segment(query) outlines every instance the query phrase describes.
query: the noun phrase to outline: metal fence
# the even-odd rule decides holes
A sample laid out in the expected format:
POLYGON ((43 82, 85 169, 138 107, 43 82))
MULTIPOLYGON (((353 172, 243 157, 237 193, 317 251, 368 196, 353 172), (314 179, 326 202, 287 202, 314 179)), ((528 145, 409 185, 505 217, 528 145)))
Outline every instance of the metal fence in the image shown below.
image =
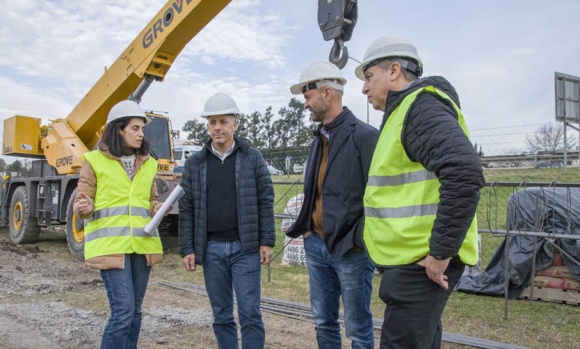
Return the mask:
MULTIPOLYGON (((570 166, 565 167, 515 166, 514 158, 511 158, 511 167, 500 167, 497 159, 493 162, 493 166, 484 168, 484 173, 486 180, 486 187, 482 188, 477 214, 478 220, 478 227, 482 241, 480 254, 481 268, 485 268, 501 243, 507 235, 530 236, 537 236, 557 238, 554 234, 550 235, 545 231, 550 231, 542 219, 537 222, 535 229, 528 231, 507 231, 506 221, 510 197, 517 192, 539 187, 548 192, 554 188, 580 188, 580 169, 570 166)), ((274 176, 276 198, 275 203, 275 211, 278 222, 279 233, 282 225, 282 220, 294 218, 287 209, 286 205, 289 200, 302 192, 303 188, 303 180, 302 175, 295 174, 285 175, 274 176)), ((580 204, 570 197, 569 202, 571 207, 576 207, 580 204)), ((564 219, 570 221, 574 220, 571 209, 564 219)), ((520 157, 518 161, 523 165, 526 157, 520 157)), ((283 245, 276 248, 277 253, 282 252, 283 245)), ((559 162, 554 159, 549 162, 559 162)), ((577 261, 579 256, 575 256, 577 261)))
MULTIPOLYGON (((536 169, 522 170, 485 170, 487 182, 486 187, 482 189, 477 213, 480 238, 480 259, 474 273, 482 272, 488 265, 494 255, 499 252, 498 247, 506 239, 503 254, 504 304, 504 319, 508 320, 509 293, 511 278, 510 272, 511 264, 504 261, 510 261, 510 239, 525 237, 533 239, 533 251, 530 274, 532 278, 532 285, 536 273, 537 239, 546 239, 551 248, 565 254, 567 253, 559 247, 558 239, 566 239, 580 245, 580 235, 571 235, 573 229, 578 229, 578 207, 579 203, 570 193, 571 188, 580 188, 580 182, 576 179, 580 174, 564 174, 562 168, 540 171, 536 169), (550 219, 554 212, 549 206, 539 200, 532 203, 532 207, 518 207, 524 205, 530 206, 530 202, 521 203, 516 200, 510 200, 513 194, 528 191, 536 193, 542 193, 549 197, 554 188, 563 188, 566 193, 564 200, 566 208, 558 219, 564 222, 564 234, 554 233, 563 229, 554 229, 554 220, 550 219), (509 210, 533 211, 532 215, 534 223, 532 228, 519 229, 508 222, 508 205, 512 205, 509 210), (520 177, 516 182, 507 179, 520 177), (495 178, 492 182, 487 178, 495 178), (576 181, 563 182, 572 179, 576 181)), ((283 237, 282 226, 286 222, 286 228, 297 213, 287 209, 286 203, 302 192, 303 182, 295 178, 294 180, 276 181, 275 188, 276 196, 275 211, 279 229, 281 241, 285 242, 283 246, 278 243, 274 252, 275 257, 274 262, 280 262, 283 258, 276 258, 284 253, 284 249, 292 240, 285 241, 283 237)), ((568 259, 580 266, 580 255, 567 255, 568 259)), ((529 299, 534 300, 534 288, 530 287, 528 295, 529 299)), ((553 301, 559 301, 573 297, 570 295, 553 301)), ((575 296, 571 304, 579 304, 575 296)))
MULTIPOLYGON (((490 170, 490 175, 494 175, 492 170, 500 171, 503 174, 511 172, 515 175, 520 175, 522 180, 527 180, 526 177, 530 177, 542 181, 562 180, 559 178, 563 175, 572 175, 580 173, 580 156, 578 150, 564 152, 538 152, 532 153, 526 152, 521 154, 509 155, 484 156, 481 158, 484 169, 490 170), (560 170, 562 171, 556 172, 549 170, 560 170)), ((262 151, 269 164, 279 170, 285 175, 301 174, 302 166, 307 160, 308 147, 294 147, 296 148, 278 149, 270 149, 262 151)))

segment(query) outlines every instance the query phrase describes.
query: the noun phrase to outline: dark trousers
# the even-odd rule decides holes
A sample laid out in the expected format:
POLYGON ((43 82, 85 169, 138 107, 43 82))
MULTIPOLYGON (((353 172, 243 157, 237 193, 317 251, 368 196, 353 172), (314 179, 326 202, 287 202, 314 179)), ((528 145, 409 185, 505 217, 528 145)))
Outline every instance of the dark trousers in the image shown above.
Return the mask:
POLYGON ((448 277, 449 290, 445 290, 428 278, 424 267, 414 264, 384 269, 378 295, 386 304, 380 342, 380 349, 439 349, 441 345, 442 333, 441 316, 450 294, 463 273, 465 265, 457 257, 453 257, 445 273, 448 277))

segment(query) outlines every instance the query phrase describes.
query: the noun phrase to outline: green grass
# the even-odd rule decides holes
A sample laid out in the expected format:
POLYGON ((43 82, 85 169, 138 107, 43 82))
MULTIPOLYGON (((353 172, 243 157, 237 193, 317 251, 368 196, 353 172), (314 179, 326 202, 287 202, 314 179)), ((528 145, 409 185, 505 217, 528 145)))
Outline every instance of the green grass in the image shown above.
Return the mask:
MULTIPOLYGON (((504 320, 505 303, 502 297, 485 296, 453 292, 443 316, 444 331, 534 348, 577 348, 578 332, 578 322, 580 318, 580 306, 526 300, 508 300, 508 319, 504 320)), ((292 265, 280 265, 282 254, 270 265, 270 270, 263 268, 262 280, 262 291, 264 296, 309 304, 309 289, 307 267, 292 265)), ((382 318, 385 307, 377 295, 381 277, 377 275, 373 280, 373 292, 371 300, 371 309, 375 318, 382 318)), ((489 260, 501 239, 488 234, 483 234, 483 260, 489 260)), ((284 236, 278 232, 276 250, 280 250, 283 246, 284 236)))
POLYGON ((580 171, 578 167, 568 167, 566 174, 563 168, 557 169, 546 169, 524 168, 504 168, 498 169, 488 168, 484 169, 484 175, 487 182, 492 182, 496 181, 505 182, 521 182, 525 181, 530 182, 551 182, 556 181, 564 183, 576 183, 580 182, 580 171))
MULTIPOLYGON (((450 298, 443 316, 444 331, 533 348, 573 348, 578 346, 578 323, 580 319, 580 306, 570 305, 520 299, 507 301, 508 319, 504 320, 505 304, 503 297, 485 296, 454 292, 450 298)), ((263 268, 262 280, 262 292, 264 296, 309 304, 309 289, 307 267, 292 265, 280 265, 282 254, 267 268, 263 268)), ((483 265, 487 264, 502 239, 488 234, 482 234, 482 257, 483 265)), ((376 275, 373 280, 373 292, 371 300, 371 309, 375 318, 382 318, 385 306, 378 296, 380 276, 376 275)), ((275 252, 283 249, 284 235, 278 230, 275 252)), ((446 348, 462 348, 456 345, 446 345, 446 348)))
MULTIPOLYGON (((580 306, 523 300, 509 300, 508 305, 508 319, 504 320, 505 303, 502 297, 484 296, 453 292, 443 316, 443 325, 445 331, 535 348, 578 348, 580 313, 580 306)), ((264 296, 304 303, 309 303, 309 287, 306 267, 292 265, 286 266, 280 265, 285 236, 280 231, 281 219, 276 219, 277 231, 277 242, 273 252, 280 253, 270 266, 263 268, 262 280, 262 291, 264 296)), ((480 229, 487 229, 491 224, 504 225, 508 198, 517 188, 496 188, 493 192, 486 188, 482 189, 482 197, 478 209, 478 225, 480 229)), ((185 281, 203 285, 202 272, 191 273, 184 271, 181 265, 181 258, 174 252, 166 253, 166 262, 156 266, 156 276, 167 281, 185 281)), ((518 171, 520 176, 513 174, 514 170, 485 170, 486 181, 520 181, 523 176, 529 181, 550 182, 550 175, 561 175, 561 170, 555 169, 518 171)), ((292 197, 302 192, 302 185, 275 184, 275 213, 283 213, 287 201, 292 197)), ((481 251, 482 267, 486 266, 503 238, 487 234, 482 234, 482 247, 481 251)), ((373 290, 371 305, 374 317, 382 318, 385 306, 378 296, 380 277, 376 276, 373 280, 373 290)), ((59 239, 53 241, 50 234, 41 234, 45 244, 62 244, 62 250, 66 251, 66 242, 63 237, 63 233, 57 234, 59 239)), ((301 176, 278 176, 274 180, 295 181, 301 176)), ((568 177, 580 182, 580 174, 569 173, 568 177)), ((87 301, 92 301, 103 295, 93 295, 87 301)), ((459 348, 459 346, 446 344, 444 348, 459 348)), ((86 300, 80 298, 76 301, 83 305, 86 300)))

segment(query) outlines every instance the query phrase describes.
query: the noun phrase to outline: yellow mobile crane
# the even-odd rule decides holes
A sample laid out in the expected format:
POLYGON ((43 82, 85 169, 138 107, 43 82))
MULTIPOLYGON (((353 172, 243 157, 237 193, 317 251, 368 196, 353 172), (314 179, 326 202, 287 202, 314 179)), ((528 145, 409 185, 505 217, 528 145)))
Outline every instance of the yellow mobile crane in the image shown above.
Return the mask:
MULTIPOLYGON (((30 177, 3 178, 0 193, 0 226, 9 226, 11 239, 15 244, 35 243, 42 228, 55 224, 66 224, 66 234, 70 251, 78 259, 84 259, 83 245, 84 241, 83 222, 75 216, 72 208, 83 154, 95 148, 101 136, 110 108, 121 100, 130 99, 138 102, 153 81, 162 81, 178 55, 187 43, 209 23, 232 0, 169 0, 94 85, 66 118, 53 120, 47 125, 41 125, 41 118, 17 115, 4 120, 2 154, 21 157, 33 158, 30 177)), ((350 39, 357 17, 356 0, 319 0, 319 26, 326 40, 335 40, 329 60, 342 68, 349 58, 343 43, 350 39)), ((152 154, 159 161, 157 184, 162 200, 177 183, 173 174, 172 135, 171 123, 167 116, 153 113, 148 113, 153 121, 146 126, 145 134, 152 147, 152 154)), ((175 221, 175 215, 170 215, 167 219, 175 221)))

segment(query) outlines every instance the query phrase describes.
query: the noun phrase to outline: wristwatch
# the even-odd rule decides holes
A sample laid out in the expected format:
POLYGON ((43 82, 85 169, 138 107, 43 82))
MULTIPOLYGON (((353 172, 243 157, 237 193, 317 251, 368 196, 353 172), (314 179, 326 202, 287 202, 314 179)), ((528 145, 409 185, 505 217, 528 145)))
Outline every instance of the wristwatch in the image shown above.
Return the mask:
POLYGON ((451 258, 451 256, 447 256, 435 255, 431 255, 434 259, 439 260, 445 260, 451 258))

